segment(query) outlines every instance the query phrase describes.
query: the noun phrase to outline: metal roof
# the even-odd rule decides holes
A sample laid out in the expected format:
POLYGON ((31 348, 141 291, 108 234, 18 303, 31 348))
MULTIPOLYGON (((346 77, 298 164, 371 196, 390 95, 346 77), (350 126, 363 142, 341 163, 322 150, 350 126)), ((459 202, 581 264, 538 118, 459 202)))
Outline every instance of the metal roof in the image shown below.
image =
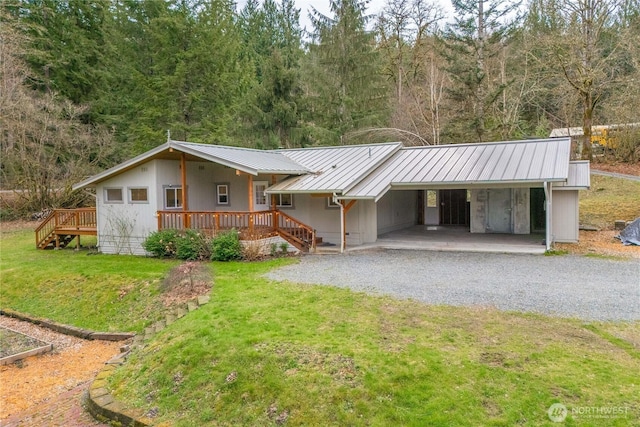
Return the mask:
POLYGON ((568 127, 564 128, 553 128, 550 134, 550 137, 554 138, 572 136, 584 136, 584 131, 582 127, 568 127))
POLYGON ((177 141, 172 141, 171 144, 176 148, 189 154, 254 175, 261 174, 304 174, 312 171, 299 164, 282 154, 282 150, 269 151, 228 146, 201 144, 177 141))
POLYGON ((169 141, 164 144, 91 177, 73 186, 73 190, 90 186, 123 172, 155 158, 164 158, 175 151, 185 153, 200 159, 217 163, 252 175, 265 174, 283 174, 290 175, 307 174, 309 170, 277 151, 260 150, 237 147, 201 144, 178 141, 169 141))
POLYGON ((370 198, 377 200, 393 186, 408 188, 419 186, 435 187, 504 184, 529 183, 549 181, 566 181, 568 176, 570 153, 570 138, 531 140, 403 148, 388 161, 342 196, 347 199, 370 198))
POLYGON ((281 182, 269 188, 266 193, 342 193, 348 190, 366 177, 369 173, 387 160, 402 147, 402 143, 384 143, 363 145, 292 149, 278 151, 297 163, 312 171, 310 174, 294 177, 281 182))
POLYGON ((568 176, 566 182, 555 182, 553 186, 554 189, 562 190, 577 189, 586 189, 590 188, 590 162, 585 160, 583 161, 572 161, 569 163, 568 176))

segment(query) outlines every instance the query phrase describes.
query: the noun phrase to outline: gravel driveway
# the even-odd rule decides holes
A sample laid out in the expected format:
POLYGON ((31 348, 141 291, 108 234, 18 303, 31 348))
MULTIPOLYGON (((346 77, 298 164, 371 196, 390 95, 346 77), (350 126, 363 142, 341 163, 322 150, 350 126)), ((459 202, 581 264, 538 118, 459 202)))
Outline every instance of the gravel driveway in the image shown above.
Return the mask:
POLYGON ((331 285, 374 294, 382 294, 421 301, 429 304, 494 306, 500 309, 539 313, 591 320, 640 320, 640 263, 637 259, 625 260, 613 260, 575 256, 510 255, 504 254, 382 250, 380 251, 357 252, 340 255, 312 255, 302 257, 301 262, 272 271, 267 276, 272 279, 302 283, 331 285))

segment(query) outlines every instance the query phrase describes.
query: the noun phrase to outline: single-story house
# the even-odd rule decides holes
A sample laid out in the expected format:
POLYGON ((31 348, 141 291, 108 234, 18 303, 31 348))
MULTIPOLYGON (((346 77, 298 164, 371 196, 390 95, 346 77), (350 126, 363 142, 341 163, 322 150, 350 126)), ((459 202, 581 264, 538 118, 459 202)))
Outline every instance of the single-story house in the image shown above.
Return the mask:
POLYGON ((145 253, 140 243, 152 232, 164 228, 193 228, 212 231, 233 227, 244 230, 268 230, 269 235, 284 239, 303 250, 313 250, 319 240, 340 247, 376 242, 379 235, 419 224, 468 227, 470 233, 502 233, 525 234, 544 231, 547 249, 555 242, 576 242, 578 238, 578 191, 589 187, 589 162, 570 160, 570 138, 555 138, 517 141, 414 147, 404 147, 401 143, 267 150, 200 144, 170 140, 160 146, 76 184, 73 189, 95 188, 98 246, 103 253, 145 253))

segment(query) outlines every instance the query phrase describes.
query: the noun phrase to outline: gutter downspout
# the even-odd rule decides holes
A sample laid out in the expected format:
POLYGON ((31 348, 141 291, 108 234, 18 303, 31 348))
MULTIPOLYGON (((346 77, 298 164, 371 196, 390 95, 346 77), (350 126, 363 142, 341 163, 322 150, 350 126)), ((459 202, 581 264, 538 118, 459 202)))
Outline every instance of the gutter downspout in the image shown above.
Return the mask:
POLYGON ((337 196, 334 192, 333 197, 333 199, 334 203, 338 203, 340 206, 340 226, 341 230, 340 234, 341 242, 340 249, 340 253, 344 253, 345 247, 345 207, 342 201, 337 201, 336 198, 337 196))
POLYGON ((544 182, 545 202, 545 219, 546 223, 545 230, 545 238, 546 250, 549 251, 552 249, 552 196, 551 183, 546 181, 544 182))

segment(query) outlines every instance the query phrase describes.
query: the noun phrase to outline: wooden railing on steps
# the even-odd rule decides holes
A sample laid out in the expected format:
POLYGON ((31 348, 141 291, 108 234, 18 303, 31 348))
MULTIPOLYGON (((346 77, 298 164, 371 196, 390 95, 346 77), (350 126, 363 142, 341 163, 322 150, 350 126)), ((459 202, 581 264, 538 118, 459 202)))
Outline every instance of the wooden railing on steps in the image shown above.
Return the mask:
POLYGON ((213 234, 225 230, 236 229, 245 237, 251 239, 270 236, 275 234, 279 235, 300 250, 307 251, 315 249, 315 230, 296 219, 278 210, 267 210, 269 211, 245 212, 184 211, 157 211, 158 230, 167 229, 192 229, 201 230, 206 233, 213 234))
POLYGON ((79 208, 77 209, 54 209, 40 224, 35 230, 36 246, 42 249, 46 248, 54 240, 62 236, 97 235, 97 220, 95 208, 79 208))

